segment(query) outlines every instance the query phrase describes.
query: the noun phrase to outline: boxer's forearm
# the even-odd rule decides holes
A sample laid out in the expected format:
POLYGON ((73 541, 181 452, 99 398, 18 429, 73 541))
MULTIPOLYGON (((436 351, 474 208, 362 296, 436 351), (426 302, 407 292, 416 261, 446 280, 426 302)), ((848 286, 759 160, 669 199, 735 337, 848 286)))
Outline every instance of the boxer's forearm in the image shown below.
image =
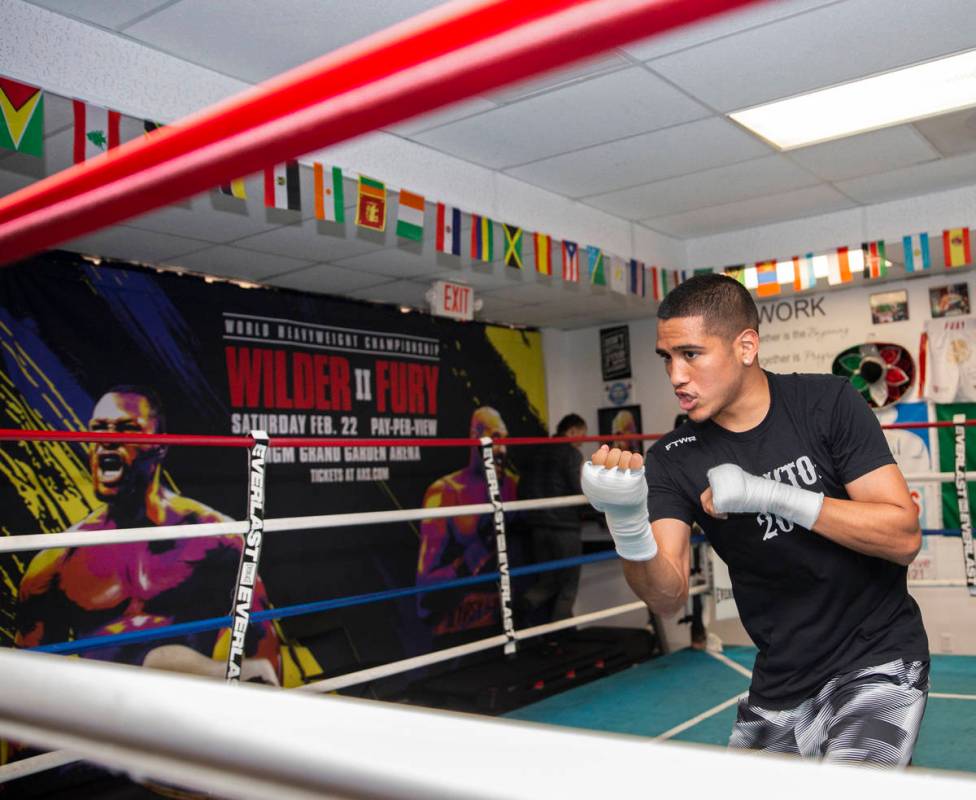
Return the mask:
POLYGON ((914 507, 907 508, 894 504, 845 500, 829 497, 824 499, 821 511, 812 529, 821 536, 862 554, 881 558, 903 565, 911 564, 921 545, 921 534, 919 529, 917 513, 914 507))
POLYGON ((628 584, 638 598, 644 601, 653 612, 667 616, 682 610, 686 605, 688 594, 688 569, 687 564, 680 568, 670 560, 665 553, 659 552, 655 558, 645 561, 634 561, 622 560, 623 571, 628 584))

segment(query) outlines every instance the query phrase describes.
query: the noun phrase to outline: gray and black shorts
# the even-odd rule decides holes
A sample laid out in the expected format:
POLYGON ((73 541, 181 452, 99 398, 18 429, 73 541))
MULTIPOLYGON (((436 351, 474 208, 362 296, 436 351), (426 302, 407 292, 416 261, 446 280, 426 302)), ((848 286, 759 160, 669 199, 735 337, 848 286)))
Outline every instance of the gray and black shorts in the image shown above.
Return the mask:
POLYGON ((872 764, 882 766, 904 766, 910 763, 924 712, 929 688, 929 663, 921 661, 907 662, 899 659, 882 665, 844 673, 832 679, 814 696, 792 709, 771 710, 752 705, 745 698, 738 704, 738 714, 729 743, 730 747, 791 754, 837 762, 872 764))

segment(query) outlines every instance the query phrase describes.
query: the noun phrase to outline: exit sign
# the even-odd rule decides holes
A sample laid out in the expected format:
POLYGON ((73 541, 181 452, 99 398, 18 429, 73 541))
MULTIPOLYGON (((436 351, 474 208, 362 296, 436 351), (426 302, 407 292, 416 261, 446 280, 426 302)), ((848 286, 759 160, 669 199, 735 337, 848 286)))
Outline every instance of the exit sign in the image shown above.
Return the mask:
POLYGON ((473 290, 470 286, 443 281, 435 281, 428 296, 433 314, 459 320, 473 320, 475 309, 475 300, 473 290))

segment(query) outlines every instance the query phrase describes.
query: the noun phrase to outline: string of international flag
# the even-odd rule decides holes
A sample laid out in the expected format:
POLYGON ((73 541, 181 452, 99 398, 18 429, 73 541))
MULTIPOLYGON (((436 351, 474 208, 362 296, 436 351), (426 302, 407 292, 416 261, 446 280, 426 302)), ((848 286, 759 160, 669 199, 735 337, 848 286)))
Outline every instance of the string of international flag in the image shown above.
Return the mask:
MULTIPOLYGON (((556 245, 552 237, 542 232, 528 232, 518 225, 500 223, 503 242, 502 262, 509 268, 525 270, 524 241, 532 240, 535 272, 552 277, 554 255, 558 250, 562 281, 581 283, 581 259, 586 264, 585 277, 592 286, 608 286, 612 291, 660 300, 691 275, 716 272, 713 268, 673 270, 606 253, 601 248, 564 239, 556 245)), ((859 273, 866 281, 887 277, 892 263, 888 260, 885 240, 863 242, 860 247, 841 246, 828 253, 808 253, 785 259, 727 266, 720 270, 763 298, 778 295, 786 285, 798 292, 815 288, 822 278, 830 287, 850 283, 859 273)), ((43 157, 44 90, 0 76, 0 148, 43 157)), ((438 252, 462 257, 465 237, 472 261, 495 262, 495 220, 432 200, 435 211, 435 247, 438 252), (471 224, 467 237, 463 236, 465 215, 471 224)), ((121 113, 75 99, 73 103, 73 161, 77 164, 121 144, 121 113)), ((312 173, 315 217, 323 222, 346 223, 345 176, 340 167, 313 162, 312 173)), ((291 161, 265 169, 263 177, 264 203, 269 208, 304 211, 299 162, 291 161)), ((383 182, 363 175, 347 177, 357 182, 355 225, 380 232, 386 231, 390 191, 383 182)), ((427 198, 402 188, 398 193, 395 233, 400 238, 420 242, 424 238, 427 198)), ((927 232, 901 237, 905 273, 931 271, 935 246, 927 232)), ((962 267, 972 262, 969 227, 948 228, 942 231, 941 252, 945 268, 962 267)), ((246 182, 242 177, 217 188, 217 192, 241 200, 248 200, 246 182)), ((163 125, 144 119, 141 133, 151 135, 163 125)))

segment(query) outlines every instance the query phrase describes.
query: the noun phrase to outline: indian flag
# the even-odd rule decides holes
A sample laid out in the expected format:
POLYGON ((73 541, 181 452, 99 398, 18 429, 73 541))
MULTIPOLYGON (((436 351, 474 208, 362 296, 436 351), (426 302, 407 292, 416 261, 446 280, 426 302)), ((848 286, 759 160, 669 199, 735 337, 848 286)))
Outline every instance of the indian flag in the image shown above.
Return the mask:
POLYGON ((971 262, 970 233, 968 227, 944 230, 943 235, 944 257, 946 267, 954 267, 963 266, 971 262))
POLYGON ((423 237, 425 206, 425 201, 424 197, 402 189, 399 195, 399 206, 396 230, 397 236, 415 241, 421 241, 423 237))
POLYGON ((78 164, 118 146, 120 142, 120 113, 76 100, 73 102, 74 118, 74 142, 73 155, 74 163, 78 164))
POLYGON ((915 236, 903 236, 903 251, 905 268, 907 272, 925 271, 931 269, 931 260, 928 233, 922 233, 915 236))
POLYGON ((313 176, 315 200, 315 213, 318 220, 340 223, 345 223, 343 180, 342 170, 338 167, 327 167, 318 162, 313 162, 313 176))

